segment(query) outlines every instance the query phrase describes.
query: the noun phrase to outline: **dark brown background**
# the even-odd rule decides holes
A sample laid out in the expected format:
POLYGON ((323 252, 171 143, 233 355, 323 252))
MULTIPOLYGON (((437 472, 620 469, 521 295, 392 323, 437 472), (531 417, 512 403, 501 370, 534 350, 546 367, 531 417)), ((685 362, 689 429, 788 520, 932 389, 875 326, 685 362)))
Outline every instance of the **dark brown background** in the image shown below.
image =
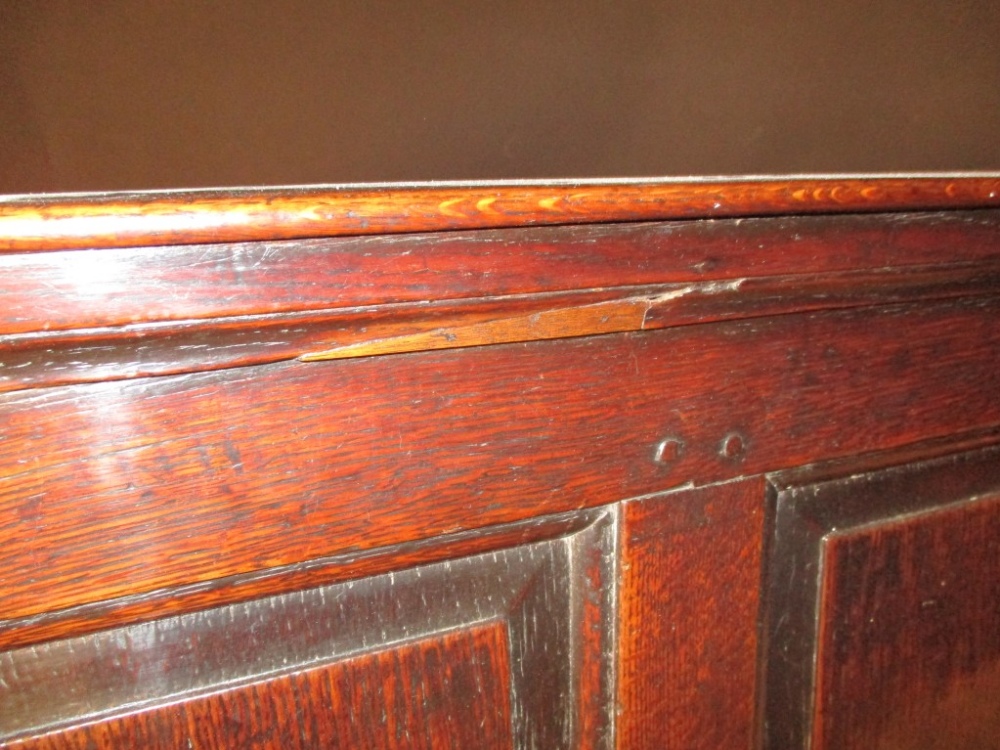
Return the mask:
POLYGON ((184 2, 0 0, 0 192, 430 179, 1000 168, 1000 3, 950 0, 841 0, 836 3, 721 1, 680 2, 579 0, 575 2, 418 0, 404 2, 188 1, 184 2))

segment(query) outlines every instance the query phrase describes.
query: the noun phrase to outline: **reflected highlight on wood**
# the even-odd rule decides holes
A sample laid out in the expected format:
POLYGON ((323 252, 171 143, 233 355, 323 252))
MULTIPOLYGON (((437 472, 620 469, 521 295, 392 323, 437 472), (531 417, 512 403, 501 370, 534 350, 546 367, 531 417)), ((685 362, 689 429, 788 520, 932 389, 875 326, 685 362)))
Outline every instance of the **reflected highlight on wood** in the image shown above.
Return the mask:
POLYGON ((722 178, 693 181, 643 181, 611 183, 445 185, 246 190, 134 194, 97 194, 40 199, 29 197, 0 200, 0 251, 31 251, 62 248, 123 247, 150 244, 181 244, 515 226, 813 213, 880 211, 1000 206, 1000 179, 995 175, 943 175, 931 177, 886 177, 722 178))
POLYGON ((972 300, 783 316, 660 331, 402 355, 391 370, 382 357, 278 365, 10 393, 0 396, 6 418, 0 458, 12 471, 0 479, 0 530, 9 540, 0 550, 3 618, 15 618, 119 596, 299 562, 349 549, 357 551, 658 492, 694 480, 704 483, 928 439, 944 432, 988 427, 1000 421, 1000 326, 1000 300, 972 300), (668 434, 678 434, 688 447, 673 464, 654 462, 655 446, 668 434), (737 460, 720 454, 719 441, 736 429, 748 447, 737 460))
POLYGON ((435 748, 440 747, 541 747, 564 750, 605 747, 611 728, 613 649, 612 598, 617 514, 612 511, 576 514, 583 527, 561 537, 410 568, 401 560, 387 573, 117 628, 0 652, 0 742, 36 739, 28 747, 81 747, 92 741, 112 747, 186 747, 186 740, 208 747, 280 747, 283 737, 303 729, 303 747, 435 748))
POLYGON ((13 750, 52 750, 132 748, 159 750, 237 750, 244 747, 265 750, 304 750, 370 748, 374 750, 424 750, 511 747, 508 655, 503 627, 496 623, 357 657, 330 665, 155 708, 147 709, 6 745, 13 750))
POLYGON ((36 750, 120 747, 452 747, 563 750, 851 749, 996 747, 1000 664, 1000 174, 346 186, 0 198, 0 745, 36 750))

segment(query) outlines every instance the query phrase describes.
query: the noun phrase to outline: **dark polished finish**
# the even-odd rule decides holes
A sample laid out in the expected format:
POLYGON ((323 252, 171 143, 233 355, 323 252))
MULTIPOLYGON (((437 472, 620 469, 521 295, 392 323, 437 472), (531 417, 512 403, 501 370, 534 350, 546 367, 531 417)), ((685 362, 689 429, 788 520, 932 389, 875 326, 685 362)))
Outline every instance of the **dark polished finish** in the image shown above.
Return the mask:
POLYGON ((987 294, 996 288, 1000 214, 989 209, 946 213, 856 215, 535 228, 396 236, 104 250, 96 256, 78 251, 0 255, 0 276, 14 282, 0 285, 0 345, 5 365, 0 371, 0 390, 147 376, 277 362, 303 355, 354 356, 668 327, 701 322, 881 303, 987 294))
POLYGON ((9 748, 34 749, 135 747, 152 748, 287 748, 421 748, 510 747, 509 666, 503 625, 494 621, 447 634, 433 640, 404 642, 385 649, 356 655, 329 665, 308 667, 255 682, 226 686, 225 690, 184 697, 180 702, 149 707, 8 744, 9 748), (400 675, 416 674, 418 679, 403 683, 400 675))
POLYGON ((984 175, 587 184, 446 187, 318 189, 0 200, 0 485, 0 746, 31 748, 133 747, 614 748, 847 747, 906 746, 911 726, 938 747, 987 746, 996 735, 998 528, 1000 412, 1000 177, 984 175))
POLYGON ((998 298, 966 300, 765 318, 651 332, 313 363, 296 362, 187 375, 19 391, 0 396, 5 421, 0 460, 12 469, 0 479, 1 532, 9 539, 0 550, 3 620, 350 551, 362 550, 660 491, 694 480, 705 483, 876 449, 1000 423, 1000 335, 998 298), (681 436, 687 446, 678 460, 667 466, 652 459, 663 432, 681 436), (721 441, 738 430, 746 445, 737 461, 720 452, 721 441))
POLYGON ((817 483, 788 485, 776 491, 774 557, 771 566, 765 723, 768 747, 855 748, 1000 748, 1000 693, 996 691, 1000 660, 1000 447, 980 451, 817 483))
MULTIPOLYGON (((221 719, 236 710, 251 716, 255 702, 316 715, 315 734, 304 746, 393 747, 392 735, 414 734, 412 747, 465 747, 483 741, 500 748, 514 740, 516 747, 610 747, 611 657, 611 582, 616 531, 609 515, 591 513, 585 528, 566 537, 328 586, 9 651, 0 656, 0 739, 37 735, 23 747, 72 747, 92 741, 107 747, 128 743, 178 748, 184 720, 209 721, 208 738, 198 736, 203 746, 237 746, 247 738, 221 719), (89 727, 62 732, 58 727, 85 721, 89 727), (338 709, 328 716, 323 702, 332 700, 338 709)), ((281 714, 254 731, 276 737, 267 746, 280 747, 280 738, 297 727, 281 714)))

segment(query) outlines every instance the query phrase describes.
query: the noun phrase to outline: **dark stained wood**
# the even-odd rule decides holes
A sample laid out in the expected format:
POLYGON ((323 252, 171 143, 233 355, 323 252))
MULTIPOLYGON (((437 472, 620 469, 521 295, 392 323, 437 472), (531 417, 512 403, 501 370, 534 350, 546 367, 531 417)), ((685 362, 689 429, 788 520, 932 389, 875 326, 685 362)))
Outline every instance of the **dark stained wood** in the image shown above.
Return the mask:
POLYGON ((817 681, 817 715, 822 718, 814 731, 814 748, 876 747, 919 748, 927 746, 926 731, 933 726, 940 733, 934 740, 939 747, 1000 747, 1000 693, 979 694, 997 686, 1000 664, 1000 500, 1000 493, 969 507, 951 508, 858 531, 832 533, 826 541, 817 681), (986 744, 970 744, 969 730, 985 740, 986 744))
POLYGON ((618 747, 624 750, 683 748, 689 750, 751 747, 756 696, 758 615, 763 537, 764 479, 758 478, 686 491, 625 503, 622 521, 622 576, 620 600, 619 702, 618 747))
POLYGON ((30 747, 84 747, 89 740, 118 748, 145 744, 184 747, 188 739, 205 746, 269 746, 299 732, 308 747, 471 747, 607 747, 611 719, 613 578, 616 530, 614 513, 582 514, 583 528, 556 539, 391 572, 372 577, 45 643, 0 653, 0 742, 37 737, 30 747))
POLYGON ((811 748, 1000 748, 1000 694, 996 690, 1000 660, 1000 448, 994 448, 808 485, 785 486, 776 496, 776 527, 769 622, 767 697, 764 720, 769 748, 800 747, 808 740, 811 748))
POLYGON ((442 184, 438 185, 210 191, 86 195, 40 198, 31 196, 0 199, 0 251, 34 251, 51 249, 224 242, 531 225, 840 212, 855 212, 1000 206, 1000 177, 994 174, 944 175, 928 177, 841 177, 767 178, 577 183, 442 184))
POLYGON ((646 333, 403 355, 387 370, 380 358, 289 364, 224 372, 8 393, 0 398, 4 418, 0 462, 10 468, 0 480, 0 532, 8 541, 0 551, 3 620, 346 552, 358 551, 661 491, 693 480, 707 482, 894 446, 1000 423, 1000 328, 994 324, 1000 303, 994 299, 759 319, 646 333), (657 445, 667 436, 685 443, 676 461, 656 461, 657 445), (737 433, 743 448, 732 456, 721 451, 722 442, 737 433))
POLYGON ((1000 175, 382 186, 0 198, 0 741, 39 747, 134 746, 292 746, 620 748, 837 747, 996 746, 1000 676, 1000 525, 1000 175))
POLYGON ((160 617, 207 609, 217 606, 405 569, 412 567, 555 538, 577 532, 599 519, 602 511, 572 512, 451 534, 364 551, 322 557, 299 563, 107 600, 0 622, 0 648, 18 647, 72 635, 80 635, 128 623, 146 622, 160 617))
POLYGON ((325 748, 422 749, 483 747, 510 748, 509 659, 502 626, 496 623, 353 658, 325 667, 313 669, 161 707, 156 707, 5 745, 16 750, 68 750, 72 748, 168 748, 176 750, 230 748, 316 749, 325 748))
POLYGON ((819 277, 812 275, 729 280, 656 289, 604 301, 575 304, 559 303, 528 313, 508 312, 507 316, 484 320, 435 321, 435 327, 417 332, 396 333, 389 329, 384 334, 300 356, 304 362, 455 348, 649 330, 687 324, 822 309, 834 309, 916 299, 932 299, 995 293, 1000 287, 1000 263, 980 266, 908 269, 904 271, 834 274, 819 277))
POLYGON ((28 388, 265 364, 297 357, 305 361, 316 361, 646 330, 777 314, 856 307, 892 302, 943 299, 995 294, 1000 285, 1000 263, 984 262, 943 266, 906 266, 896 269, 767 277, 647 287, 514 296, 488 299, 416 303, 319 312, 248 316, 213 321, 210 328, 201 321, 138 324, 94 330, 22 333, 1 337, 4 366, 0 371, 0 392, 28 388))
POLYGON ((763 276, 830 273, 996 260, 1000 254, 1000 211, 975 211, 863 216, 853 215, 551 227, 534 227, 474 232, 447 232, 411 235, 104 250, 93 253, 62 251, 28 254, 0 254, 0 334, 125 326, 131 324, 357 308, 363 306, 467 300, 604 288, 713 282, 763 276))
POLYGON ((854 455, 822 461, 782 471, 779 476, 783 486, 799 486, 861 474, 914 462, 936 459, 962 452, 1000 445, 1000 427, 990 427, 985 429, 969 431, 918 441, 884 451, 864 452, 854 455))
POLYGON ((93 255, 71 251, 0 255, 0 391, 262 364, 303 356, 353 356, 655 328, 743 317, 995 292, 1000 244, 1000 213, 988 210, 931 214, 855 215, 534 228, 384 237, 102 250, 93 255))

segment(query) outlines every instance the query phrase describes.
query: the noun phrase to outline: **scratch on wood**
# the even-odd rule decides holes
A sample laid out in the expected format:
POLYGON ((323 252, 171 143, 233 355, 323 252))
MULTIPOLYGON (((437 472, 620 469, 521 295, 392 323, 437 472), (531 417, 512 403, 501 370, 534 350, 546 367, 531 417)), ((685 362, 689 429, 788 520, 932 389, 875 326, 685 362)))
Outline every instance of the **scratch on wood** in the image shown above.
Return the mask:
POLYGON ((745 279, 691 285, 654 295, 643 295, 549 310, 486 321, 438 327, 432 330, 357 342, 318 352, 304 354, 298 358, 303 361, 319 361, 421 351, 457 348, 646 330, 649 313, 660 305, 694 293, 713 294, 737 291, 745 279))

